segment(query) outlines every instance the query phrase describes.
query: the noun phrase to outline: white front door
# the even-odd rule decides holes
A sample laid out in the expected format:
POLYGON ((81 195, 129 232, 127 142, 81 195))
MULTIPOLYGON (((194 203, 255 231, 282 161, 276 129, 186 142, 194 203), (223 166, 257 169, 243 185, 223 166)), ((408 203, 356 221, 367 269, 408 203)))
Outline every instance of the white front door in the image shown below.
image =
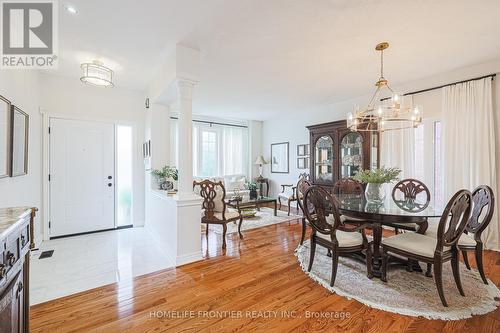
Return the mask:
POLYGON ((115 228, 114 208, 115 182, 114 168, 115 144, 114 125, 106 123, 50 118, 50 127, 50 237, 74 234, 115 228))

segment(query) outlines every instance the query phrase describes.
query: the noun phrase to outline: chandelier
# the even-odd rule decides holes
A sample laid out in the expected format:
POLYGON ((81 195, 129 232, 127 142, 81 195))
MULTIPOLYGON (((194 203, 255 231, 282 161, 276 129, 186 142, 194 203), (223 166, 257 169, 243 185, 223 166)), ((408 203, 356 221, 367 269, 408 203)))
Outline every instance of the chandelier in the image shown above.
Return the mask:
POLYGON ((95 60, 91 63, 84 63, 81 65, 82 73, 80 80, 84 83, 90 84, 95 86, 106 87, 114 87, 114 71, 104 66, 102 62, 95 60))
POLYGON ((383 73, 384 67, 383 56, 384 50, 390 46, 387 42, 383 42, 376 45, 375 50, 380 52, 380 77, 375 84, 376 89, 367 106, 363 109, 356 107, 354 112, 347 113, 347 127, 353 131, 382 132, 392 130, 397 130, 409 128, 414 128, 421 124, 422 120, 422 106, 413 106, 412 99, 393 91, 383 73))

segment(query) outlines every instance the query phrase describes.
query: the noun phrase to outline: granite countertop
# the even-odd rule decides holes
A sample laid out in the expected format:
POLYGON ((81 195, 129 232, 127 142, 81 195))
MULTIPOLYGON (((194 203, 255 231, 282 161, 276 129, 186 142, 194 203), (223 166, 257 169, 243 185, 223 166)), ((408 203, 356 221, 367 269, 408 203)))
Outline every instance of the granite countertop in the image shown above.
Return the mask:
POLYGON ((27 215, 25 214, 31 214, 31 207, 24 206, 22 207, 0 208, 0 239, 7 235, 15 224, 21 219, 27 215))

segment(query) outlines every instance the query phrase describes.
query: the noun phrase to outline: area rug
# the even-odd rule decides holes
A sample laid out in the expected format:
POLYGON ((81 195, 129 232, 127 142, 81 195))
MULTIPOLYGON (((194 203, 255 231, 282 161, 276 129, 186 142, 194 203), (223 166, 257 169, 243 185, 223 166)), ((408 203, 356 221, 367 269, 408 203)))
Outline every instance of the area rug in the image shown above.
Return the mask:
MULTIPOLYGON (((264 207, 259 211, 257 212, 255 217, 249 218, 244 218, 241 229, 242 231, 247 230, 259 228, 302 218, 302 216, 291 214, 288 217, 287 213, 279 210, 277 212, 277 216, 274 216, 274 209, 264 207)), ((231 222, 227 224, 227 234, 236 233, 238 232, 238 225, 239 221, 237 221, 236 224, 231 222)), ((221 225, 215 225, 213 224, 209 226, 209 230, 219 234, 223 234, 223 229, 221 225)))
POLYGON ((462 298, 454 282, 450 262, 443 264, 443 284, 445 296, 449 306, 444 308, 440 300, 433 277, 426 277, 424 273, 414 272, 408 272, 402 267, 393 267, 388 270, 386 284, 377 278, 369 279, 366 275, 366 265, 359 261, 345 257, 340 257, 338 269, 334 287, 330 287, 331 265, 331 257, 327 257, 327 249, 317 245, 315 258, 311 272, 307 272, 310 251, 308 239, 303 245, 298 247, 295 252, 302 269, 309 277, 330 291, 350 299, 354 299, 368 306, 378 309, 400 314, 430 319, 453 320, 464 319, 494 311, 500 304, 500 291, 490 280, 487 286, 482 281, 478 272, 474 270, 468 271, 462 263, 460 269, 462 285, 466 296, 462 298))

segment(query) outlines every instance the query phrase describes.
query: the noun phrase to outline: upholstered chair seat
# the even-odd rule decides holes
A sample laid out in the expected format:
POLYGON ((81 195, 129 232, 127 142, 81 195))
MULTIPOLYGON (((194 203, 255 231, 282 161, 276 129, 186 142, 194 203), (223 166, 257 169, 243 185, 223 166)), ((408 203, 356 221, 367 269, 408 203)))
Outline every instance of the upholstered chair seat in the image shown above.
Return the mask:
MULTIPOLYGON (((225 214, 225 219, 228 220, 235 220, 240 218, 240 214, 236 211, 232 211, 226 210, 225 214)), ((214 215, 214 217, 220 220, 224 220, 222 212, 215 212, 214 215)))
MULTIPOLYGON (((382 240, 382 244, 388 246, 397 248, 404 251, 429 258, 433 258, 437 243, 437 239, 436 238, 411 232, 396 235, 391 237, 385 238, 382 240)), ((443 246, 443 252, 451 251, 451 247, 443 246)))
MULTIPOLYGON (((359 232, 345 232, 337 229, 336 234, 337 240, 340 248, 343 248, 357 246, 362 246, 363 242, 363 238, 361 233, 359 232)), ((324 239, 328 241, 331 241, 330 235, 327 234, 317 233, 317 237, 324 239)))

